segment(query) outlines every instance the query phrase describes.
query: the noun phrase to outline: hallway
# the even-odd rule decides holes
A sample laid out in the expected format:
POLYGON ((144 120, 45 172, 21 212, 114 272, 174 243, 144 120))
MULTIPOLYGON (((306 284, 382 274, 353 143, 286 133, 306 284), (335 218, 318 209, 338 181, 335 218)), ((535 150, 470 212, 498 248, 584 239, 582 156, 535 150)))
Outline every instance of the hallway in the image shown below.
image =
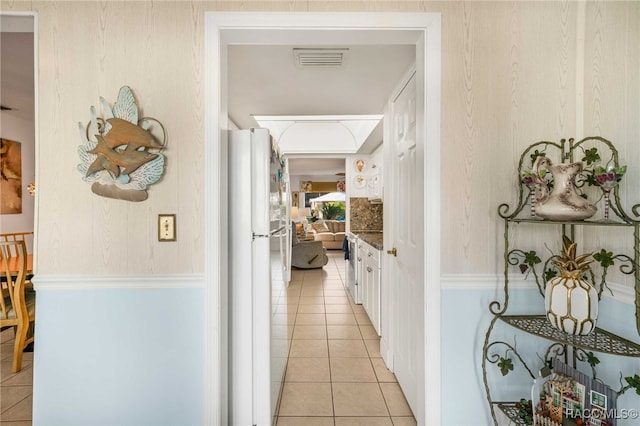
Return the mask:
POLYGON ((278 411, 277 426, 409 426, 417 424, 394 375, 385 367, 379 351, 379 339, 362 305, 352 304, 343 287, 343 281, 346 277, 346 265, 341 251, 332 250, 328 252, 329 262, 323 269, 305 270, 294 270, 288 290, 288 326, 292 340, 284 385, 278 411))

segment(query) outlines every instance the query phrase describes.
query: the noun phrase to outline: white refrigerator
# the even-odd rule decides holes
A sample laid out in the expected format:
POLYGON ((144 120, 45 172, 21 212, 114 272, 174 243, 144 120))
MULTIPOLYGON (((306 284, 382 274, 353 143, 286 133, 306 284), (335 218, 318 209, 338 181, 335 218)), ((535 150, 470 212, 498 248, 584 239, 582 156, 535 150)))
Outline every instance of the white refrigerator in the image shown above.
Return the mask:
POLYGON ((284 379, 290 339, 287 326, 287 285, 290 280, 291 257, 290 200, 289 180, 286 161, 280 156, 267 129, 229 131, 228 148, 229 281, 229 424, 270 426, 284 379))

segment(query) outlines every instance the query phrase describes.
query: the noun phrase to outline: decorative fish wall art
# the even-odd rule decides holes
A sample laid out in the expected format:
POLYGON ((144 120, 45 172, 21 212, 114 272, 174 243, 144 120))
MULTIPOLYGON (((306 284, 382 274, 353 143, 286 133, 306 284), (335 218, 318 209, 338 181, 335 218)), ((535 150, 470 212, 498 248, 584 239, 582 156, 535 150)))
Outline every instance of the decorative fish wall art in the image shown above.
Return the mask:
POLYGON ((165 158, 162 153, 166 147, 167 135, 163 125, 156 119, 149 117, 138 118, 138 107, 130 87, 125 86, 120 89, 117 100, 112 108, 104 98, 100 98, 104 118, 98 117, 94 106, 90 107, 91 119, 86 126, 79 122, 78 127, 83 144, 78 147, 78 152, 81 162, 78 167, 84 181, 91 184, 92 193, 105 197, 130 201, 145 201, 148 197, 147 188, 158 181, 164 173, 165 158))

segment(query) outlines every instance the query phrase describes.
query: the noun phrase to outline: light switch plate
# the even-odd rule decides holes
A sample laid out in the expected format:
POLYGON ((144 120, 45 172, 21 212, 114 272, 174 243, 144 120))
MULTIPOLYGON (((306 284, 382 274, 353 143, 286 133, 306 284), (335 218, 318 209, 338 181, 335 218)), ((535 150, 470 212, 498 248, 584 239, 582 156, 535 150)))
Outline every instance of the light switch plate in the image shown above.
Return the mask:
POLYGON ((171 241, 176 241, 176 226, 175 222, 176 214, 158 214, 158 239, 160 242, 171 241))

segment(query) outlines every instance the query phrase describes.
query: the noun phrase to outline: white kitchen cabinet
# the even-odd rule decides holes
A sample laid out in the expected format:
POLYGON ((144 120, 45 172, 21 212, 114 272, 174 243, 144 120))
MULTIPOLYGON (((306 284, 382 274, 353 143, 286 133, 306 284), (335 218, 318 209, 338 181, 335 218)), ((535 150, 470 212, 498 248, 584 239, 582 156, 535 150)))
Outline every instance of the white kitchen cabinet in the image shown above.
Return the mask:
POLYGON ((362 304, 370 319, 378 335, 380 335, 380 283, 381 275, 380 271, 381 263, 381 250, 377 249, 365 242, 361 241, 359 248, 361 288, 362 294, 362 304))

